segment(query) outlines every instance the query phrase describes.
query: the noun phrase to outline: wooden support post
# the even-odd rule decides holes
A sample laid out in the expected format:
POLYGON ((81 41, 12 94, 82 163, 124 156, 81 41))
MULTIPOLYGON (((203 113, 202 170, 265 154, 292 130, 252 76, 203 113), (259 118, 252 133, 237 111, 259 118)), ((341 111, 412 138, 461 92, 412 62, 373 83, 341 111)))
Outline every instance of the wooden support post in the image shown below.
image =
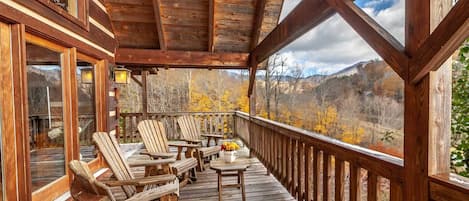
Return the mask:
POLYGON ((142 91, 142 107, 143 119, 147 119, 148 117, 148 106, 147 83, 147 77, 149 73, 148 71, 142 71, 141 75, 142 91))
MULTIPOLYGON (((253 92, 249 94, 249 116, 250 120, 249 127, 249 135, 251 139, 253 139, 253 138, 255 134, 253 130, 254 130, 253 122, 252 121, 252 116, 253 118, 256 114, 256 97, 255 86, 254 84, 252 91, 253 92)), ((252 151, 250 148, 250 157, 252 157, 252 151)), ((251 143, 254 141, 252 140, 250 140, 250 144, 251 143)), ((249 72, 252 73, 252 71, 249 72)), ((255 74, 255 71, 254 72, 255 74)))
MULTIPOLYGON (((450 172, 451 123, 452 81, 452 61, 451 56, 438 70, 430 72, 430 87, 429 91, 430 95, 429 106, 429 149, 428 153, 429 167, 428 173, 431 175, 450 172)), ((439 24, 451 9, 452 5, 452 0, 436 0, 431 1, 430 12, 430 29, 433 31, 439 24)))
MULTIPOLYGON (((427 75, 423 80, 415 85, 411 84, 408 79, 405 81, 404 128, 404 175, 404 200, 411 201, 415 201, 428 200, 428 149, 429 117, 429 76, 427 75)), ((423 42, 430 32, 429 20, 430 14, 430 8, 429 1, 416 2, 411 0, 406 0, 406 51, 411 55, 415 54, 423 42)), ((407 75, 409 71, 413 66, 408 66, 407 75)))
MULTIPOLYGON (((428 183, 428 175, 431 174, 448 171, 449 167, 449 154, 450 132, 448 131, 450 124, 451 98, 451 73, 446 66, 435 72, 425 75, 420 82, 413 84, 409 76, 410 71, 419 66, 409 65, 407 73, 408 77, 405 83, 405 122, 404 129, 405 133, 404 142, 404 196, 403 200, 414 201, 429 200, 428 183)), ((441 8, 448 9, 451 5, 451 0, 419 1, 406 0, 406 52, 411 55, 415 55, 418 50, 429 35, 431 31, 445 15, 447 11, 442 12, 441 8)))

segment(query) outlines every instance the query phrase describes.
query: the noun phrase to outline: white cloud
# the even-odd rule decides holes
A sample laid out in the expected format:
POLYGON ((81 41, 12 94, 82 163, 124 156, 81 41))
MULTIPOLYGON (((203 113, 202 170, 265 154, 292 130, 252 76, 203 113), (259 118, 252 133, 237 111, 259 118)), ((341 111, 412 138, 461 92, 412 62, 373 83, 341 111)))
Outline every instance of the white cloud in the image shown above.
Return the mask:
MULTIPOLYGON (((323 74, 332 73, 339 71, 344 68, 360 61, 362 61, 380 58, 368 44, 337 14, 336 14, 289 45, 282 49, 279 53, 288 58, 288 62, 293 65, 298 64, 305 67, 307 72, 315 72, 323 74)), ((398 0, 395 4, 388 8, 382 9, 374 9, 371 3, 365 5, 364 11, 374 19, 397 39, 403 43, 404 39, 404 0, 398 0)), ((281 19, 296 6, 299 0, 286 0, 281 19)))

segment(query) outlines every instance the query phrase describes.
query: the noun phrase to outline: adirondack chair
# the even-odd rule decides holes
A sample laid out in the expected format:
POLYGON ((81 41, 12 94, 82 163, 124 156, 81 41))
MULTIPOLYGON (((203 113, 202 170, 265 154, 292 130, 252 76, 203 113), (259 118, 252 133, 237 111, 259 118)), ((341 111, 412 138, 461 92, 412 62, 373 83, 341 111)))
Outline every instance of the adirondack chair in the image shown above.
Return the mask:
POLYGON ((218 139, 223 137, 222 135, 206 134, 201 134, 200 129, 195 120, 192 116, 182 116, 177 119, 179 127, 180 127, 182 136, 182 140, 183 140, 190 144, 197 144, 201 146, 201 147, 196 148, 195 156, 198 161, 198 170, 202 171, 206 170, 204 165, 207 158, 209 160, 214 156, 218 156, 220 150, 220 146, 214 146, 210 147, 210 139, 215 138, 216 145, 218 143, 218 139), (207 147, 202 147, 202 141, 201 136, 208 137, 207 147))
POLYGON ((214 139, 216 145, 218 145, 218 141, 224 137, 223 135, 219 134, 204 134, 200 131, 200 127, 198 126, 196 121, 194 117, 189 115, 184 115, 186 116, 182 116, 177 119, 179 127, 180 127, 183 135, 184 140, 189 142, 196 143, 202 143, 201 137, 206 137, 207 139, 207 145, 205 146, 209 147, 210 145, 211 140, 214 139))
MULTIPOLYGON (((93 140, 107 163, 117 181, 112 181, 104 182, 105 185, 96 184, 94 185, 99 185, 95 188, 91 185, 92 188, 83 181, 77 180, 81 186, 85 185, 85 189, 90 190, 95 193, 101 194, 105 191, 109 197, 109 193, 104 186, 118 186, 122 188, 128 198, 134 200, 134 199, 139 200, 151 195, 158 195, 159 191, 150 189, 161 188, 157 186, 168 183, 172 184, 160 189, 164 190, 175 189, 177 193, 179 189, 178 180, 174 175, 170 174, 169 164, 175 162, 175 159, 147 160, 140 160, 129 162, 126 161, 114 136, 104 132, 97 132, 93 134, 93 140), (130 167, 145 167, 146 173, 144 178, 135 178, 130 169, 130 167), (149 176, 147 169, 148 170, 152 170, 156 168, 164 169, 167 174, 155 176, 149 176), (143 191, 148 191, 150 190, 155 192, 142 193, 135 198, 133 197, 137 194, 143 191)), ((75 167, 75 170, 71 167, 75 172, 82 174, 84 171, 89 177, 90 171, 74 163, 75 167)), ((143 199, 146 200, 153 200, 151 199, 143 199)), ((168 196, 173 200, 175 199, 168 196)))
POLYGON ((74 174, 74 178, 72 183, 70 192, 73 200, 80 201, 115 201, 116 199, 112 192, 110 187, 117 186, 123 188, 127 197, 126 201, 148 201, 158 199, 161 201, 169 201, 178 200, 179 188, 176 176, 170 174, 143 178, 141 179, 131 179, 115 181, 99 181, 94 177, 86 163, 78 160, 74 160, 69 163, 70 168, 74 174))
POLYGON ((189 180, 194 181, 196 180, 196 172, 197 160, 193 157, 193 153, 195 149, 199 145, 169 143, 166 136, 166 132, 162 123, 158 121, 154 120, 143 120, 138 125, 138 130, 142 138, 144 144, 147 150, 140 153, 150 156, 154 159, 162 159, 175 158, 178 160, 170 165, 173 173, 174 174, 180 177, 181 183, 181 187, 185 185, 189 180), (178 151, 177 154, 170 153, 169 146, 177 147, 178 151), (183 160, 181 156, 184 147, 186 148, 185 157, 183 160), (192 177, 188 174, 192 172, 192 177))

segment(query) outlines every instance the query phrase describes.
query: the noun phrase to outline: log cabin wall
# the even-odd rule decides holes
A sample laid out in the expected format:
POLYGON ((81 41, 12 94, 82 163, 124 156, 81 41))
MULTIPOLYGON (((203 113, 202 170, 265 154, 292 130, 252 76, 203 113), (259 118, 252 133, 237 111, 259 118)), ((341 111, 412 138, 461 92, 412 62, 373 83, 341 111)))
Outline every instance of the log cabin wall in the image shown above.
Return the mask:
POLYGON ((67 13, 62 14, 40 2, 43 0, 0 0, 1 21, 12 24, 16 23, 25 24, 27 32, 33 33, 67 47, 76 47, 78 52, 82 52, 99 59, 106 59, 113 63, 114 52, 117 44, 113 31, 112 26, 105 7, 101 0, 84 0, 85 5, 88 9, 88 15, 87 22, 81 24, 72 18, 67 17, 67 13))
MULTIPOLYGON (((94 65, 96 108, 96 130, 101 131, 108 131, 109 109, 108 105, 109 85, 109 72, 108 64, 114 62, 114 54, 117 44, 107 12, 101 0, 79 0, 77 18, 59 8, 57 9, 47 0, 0 0, 0 42, 2 70, 1 78, 2 86, 1 90, 2 98, 2 142, 3 170, 7 184, 3 192, 3 198, 7 200, 52 200, 69 190, 69 185, 72 178, 66 162, 75 159, 79 159, 79 147, 77 128, 77 116, 76 67, 77 53, 82 54, 96 61, 94 65), (64 109, 64 130, 67 135, 65 139, 65 176, 32 193, 31 180, 28 116, 28 98, 26 78, 26 42, 36 42, 47 47, 61 47, 61 56, 63 71, 63 97, 64 109)), ((100 169, 105 165, 99 156, 88 164, 94 170, 100 169)))

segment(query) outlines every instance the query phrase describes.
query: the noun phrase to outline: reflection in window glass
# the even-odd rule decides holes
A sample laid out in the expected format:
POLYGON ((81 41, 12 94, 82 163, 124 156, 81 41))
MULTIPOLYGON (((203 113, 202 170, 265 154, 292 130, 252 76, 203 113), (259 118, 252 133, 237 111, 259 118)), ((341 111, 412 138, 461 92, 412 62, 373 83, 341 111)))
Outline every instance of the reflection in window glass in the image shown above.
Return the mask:
POLYGON ((78 16, 78 0, 50 0, 51 2, 72 15, 76 17, 78 16))
POLYGON ((27 42, 26 50, 27 56, 27 74, 28 94, 30 142, 30 163, 32 183, 32 190, 34 191, 65 175, 64 133, 62 87, 60 53, 52 51, 44 47, 38 46, 27 42))
POLYGON ((86 161, 91 161, 95 156, 94 150, 94 146, 92 142, 92 134, 96 132, 95 99, 95 91, 94 68, 93 64, 79 60, 78 59, 77 66, 77 84, 78 110, 78 114, 79 128, 78 128, 80 144, 80 156, 81 160, 86 161))

